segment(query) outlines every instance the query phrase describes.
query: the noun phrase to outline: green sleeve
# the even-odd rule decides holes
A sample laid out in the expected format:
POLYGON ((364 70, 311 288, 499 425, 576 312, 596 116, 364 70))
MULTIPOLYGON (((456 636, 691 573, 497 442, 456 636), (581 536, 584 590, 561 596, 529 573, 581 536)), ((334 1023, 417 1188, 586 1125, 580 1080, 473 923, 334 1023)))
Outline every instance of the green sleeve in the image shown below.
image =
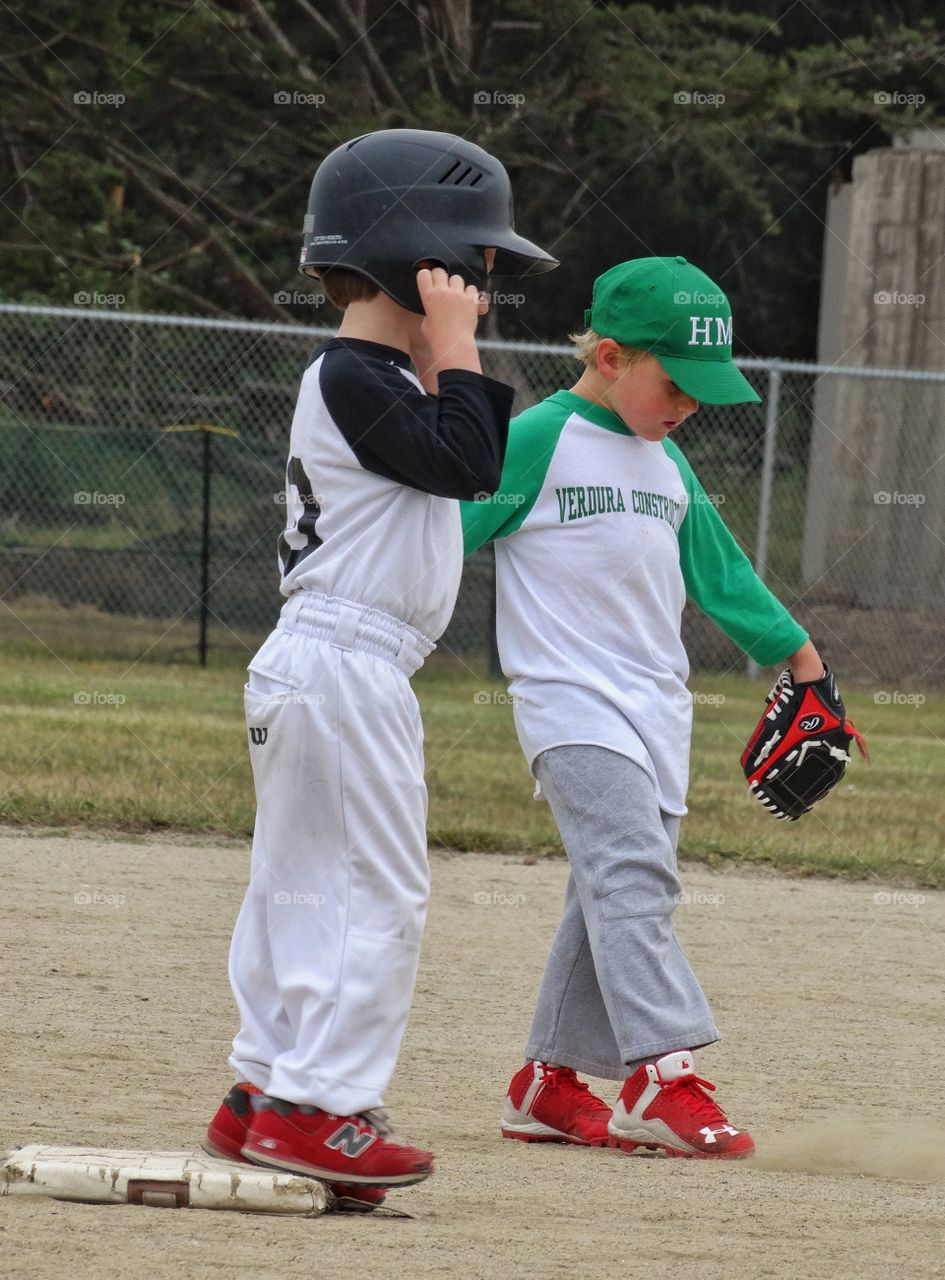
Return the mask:
POLYGON ((500 487, 488 500, 460 503, 466 556, 488 542, 516 531, 521 526, 538 497, 563 427, 570 414, 568 409, 545 400, 515 418, 510 423, 508 442, 500 487))
POLYGON ((688 597, 732 640, 762 666, 777 664, 800 648, 809 635, 763 583, 717 512, 681 451, 671 441, 664 441, 663 447, 678 467, 688 492, 688 507, 679 531, 679 542, 681 566, 688 597))

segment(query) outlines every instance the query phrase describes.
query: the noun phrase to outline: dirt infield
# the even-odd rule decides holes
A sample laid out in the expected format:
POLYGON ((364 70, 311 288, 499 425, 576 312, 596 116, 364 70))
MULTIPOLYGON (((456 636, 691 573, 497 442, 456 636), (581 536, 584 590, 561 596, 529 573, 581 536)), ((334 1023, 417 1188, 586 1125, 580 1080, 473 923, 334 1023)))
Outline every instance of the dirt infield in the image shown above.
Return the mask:
MULTIPOLYGON (((313 1221, 7 1199, 0 1204, 0 1274, 56 1278, 279 1278, 347 1273, 365 1277, 575 1277, 676 1275, 705 1277, 945 1276, 945 1121, 941 1107, 941 997, 945 939, 945 894, 687 867, 679 928, 727 1038, 698 1061, 735 1122, 753 1130, 761 1155, 753 1162, 733 1165, 631 1158, 613 1151, 533 1146, 500 1140, 495 1119, 508 1077, 518 1064, 536 987, 562 898, 567 866, 558 860, 529 865, 498 855, 435 855, 433 900, 413 1016, 389 1104, 402 1133, 437 1150, 439 1171, 429 1183, 390 1196, 414 1221, 332 1217, 313 1221)), ((248 869, 248 850, 0 832, 4 1099, 0 1147, 36 1142, 172 1149, 194 1147, 229 1081, 225 1060, 234 1017, 226 976, 226 949, 248 869)))

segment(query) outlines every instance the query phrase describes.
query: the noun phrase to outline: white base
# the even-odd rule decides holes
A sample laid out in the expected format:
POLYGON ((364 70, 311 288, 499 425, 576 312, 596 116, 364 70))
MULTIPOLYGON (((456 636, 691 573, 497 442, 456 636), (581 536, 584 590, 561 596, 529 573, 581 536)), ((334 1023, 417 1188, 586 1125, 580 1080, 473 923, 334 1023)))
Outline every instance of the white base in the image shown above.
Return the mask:
POLYGON ((46 1195, 58 1199, 97 1203, 138 1203, 156 1207, 185 1207, 281 1214, 322 1215, 334 1201, 326 1185, 312 1178, 220 1159, 198 1152, 156 1152, 49 1146, 34 1144, 12 1149, 0 1163, 0 1196, 23 1194, 46 1195))

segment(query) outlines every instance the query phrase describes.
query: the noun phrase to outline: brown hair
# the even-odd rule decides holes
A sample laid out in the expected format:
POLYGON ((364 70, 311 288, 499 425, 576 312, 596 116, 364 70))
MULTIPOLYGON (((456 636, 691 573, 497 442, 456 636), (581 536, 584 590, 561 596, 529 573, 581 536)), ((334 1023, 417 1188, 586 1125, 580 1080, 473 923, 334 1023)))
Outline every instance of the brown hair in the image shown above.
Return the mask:
POLYGON ((344 267, 327 267, 320 270, 318 277, 328 301, 339 310, 344 311, 350 303, 358 301, 369 301, 375 298, 380 291, 377 285, 362 275, 344 267))
MULTIPOLYGON (((589 367, 594 367, 596 362, 596 351, 601 338, 593 329, 588 328, 582 331, 572 333, 568 335, 569 339, 575 346, 574 358, 582 362, 589 367)), ((617 343, 622 357, 628 364, 633 364, 650 353, 628 345, 617 343)))

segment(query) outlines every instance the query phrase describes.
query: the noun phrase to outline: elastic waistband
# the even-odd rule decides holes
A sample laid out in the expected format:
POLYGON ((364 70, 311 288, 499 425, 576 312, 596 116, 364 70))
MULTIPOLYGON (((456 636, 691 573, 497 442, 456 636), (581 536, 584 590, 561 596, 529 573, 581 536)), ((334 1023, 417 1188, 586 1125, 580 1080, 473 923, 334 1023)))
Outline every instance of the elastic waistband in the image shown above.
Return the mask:
POLYGON ((409 676, 417 671, 436 644, 415 628, 400 619, 376 609, 342 598, 304 590, 293 592, 282 608, 279 624, 281 629, 325 640, 340 649, 362 651, 388 661, 409 676))

